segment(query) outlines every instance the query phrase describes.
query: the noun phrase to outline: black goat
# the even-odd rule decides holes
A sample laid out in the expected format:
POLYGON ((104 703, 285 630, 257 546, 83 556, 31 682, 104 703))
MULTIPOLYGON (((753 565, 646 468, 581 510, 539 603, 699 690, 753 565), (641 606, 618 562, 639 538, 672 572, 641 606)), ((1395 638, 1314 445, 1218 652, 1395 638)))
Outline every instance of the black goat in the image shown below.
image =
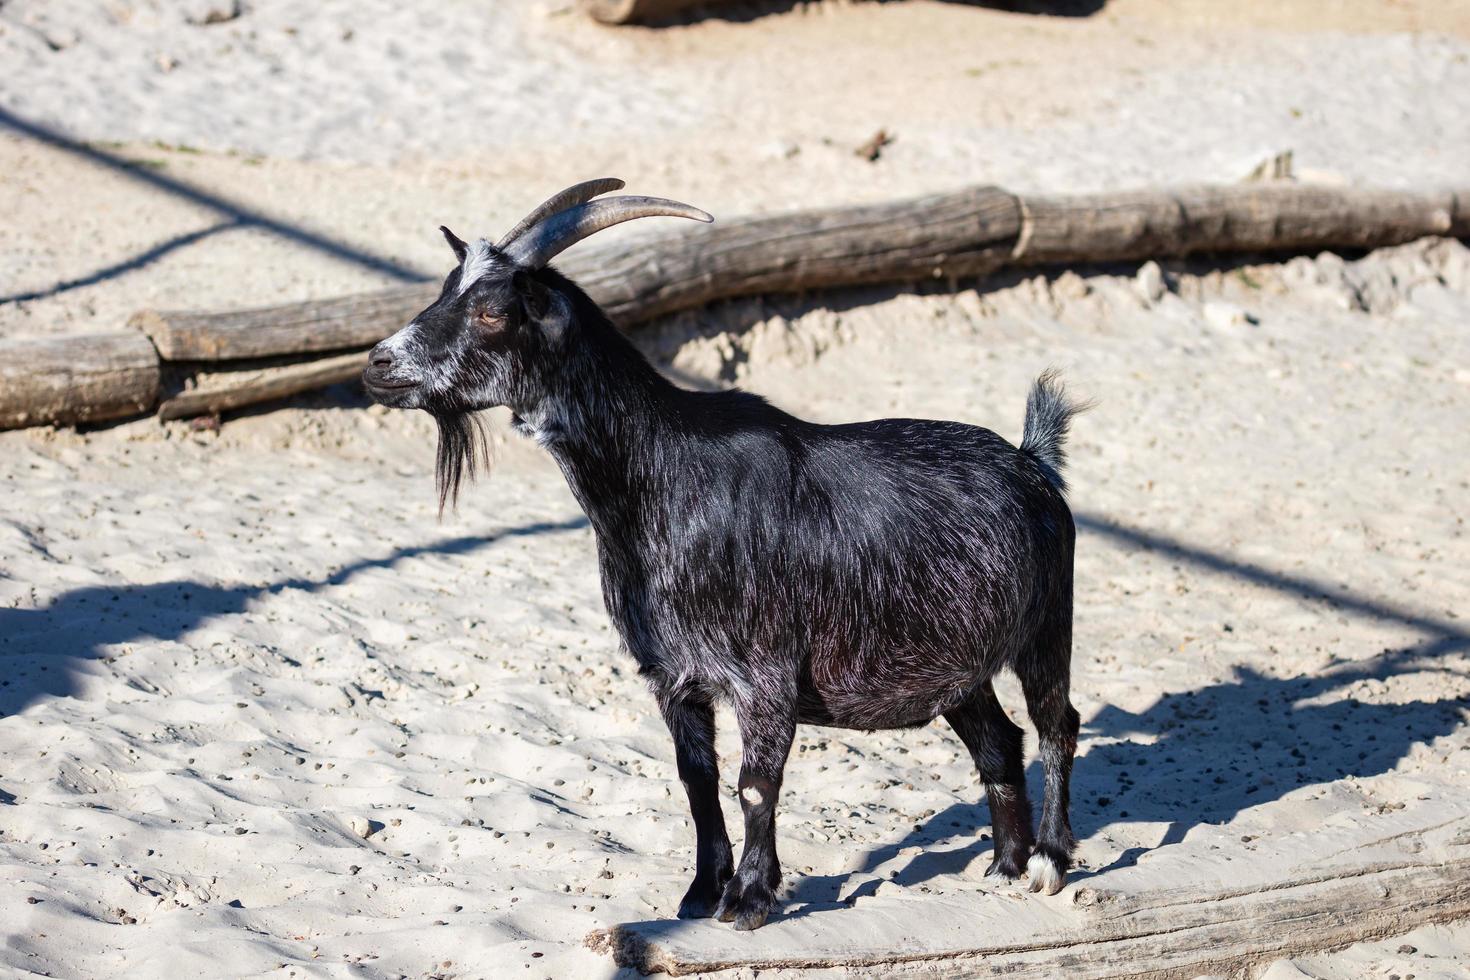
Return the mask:
POLYGON ((515 427, 551 452, 596 531, 605 607, 654 694, 671 733, 697 836, 697 871, 677 913, 682 917, 716 916, 746 930, 764 924, 781 881, 775 845, 775 806, 797 723, 868 729, 920 726, 942 714, 967 745, 987 789, 996 851, 988 873, 1014 879, 1027 872, 1032 891, 1058 892, 1075 848, 1067 801, 1079 719, 1069 700, 1074 526, 1064 495, 1062 446, 1074 411, 1051 374, 1037 380, 1028 401, 1023 440, 1018 450, 991 431, 954 422, 892 419, 824 426, 800 420, 747 393, 684 391, 661 377, 578 287, 545 264, 563 248, 617 221, 657 214, 711 219, 689 206, 644 197, 591 198, 623 185, 608 179, 572 187, 543 205, 497 245, 464 242, 441 228, 459 260, 437 301, 373 351, 363 377, 373 397, 386 405, 426 409, 439 423, 438 484, 442 507, 482 457, 483 441, 474 411, 508 405, 515 427), (735 868, 719 802, 713 704, 731 703, 743 738, 739 788, 746 829, 744 853, 735 868), (1022 733, 997 702, 991 679, 1004 666, 1018 674, 1039 737, 1046 795, 1034 842, 1023 770, 1022 733))

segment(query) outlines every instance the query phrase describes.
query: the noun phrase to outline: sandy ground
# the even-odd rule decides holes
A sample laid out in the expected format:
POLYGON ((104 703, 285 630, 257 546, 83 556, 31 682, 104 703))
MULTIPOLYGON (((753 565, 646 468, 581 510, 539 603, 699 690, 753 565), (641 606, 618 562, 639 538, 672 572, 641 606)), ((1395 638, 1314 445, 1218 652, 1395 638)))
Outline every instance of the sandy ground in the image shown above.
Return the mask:
POLYGON ((1304 177, 1392 186, 1459 184, 1470 165, 1470 0, 1236 3, 1226 24, 1211 0, 1114 0, 1092 17, 1043 17, 951 3, 813 4, 743 21, 712 20, 664 30, 607 30, 553 5, 271 2, 223 24, 191 25, 223 0, 171 3, 8 0, 0 15, 0 214, 17 216, 0 224, 1 330, 33 333, 113 327, 147 305, 230 307, 328 295, 438 272, 443 262, 441 222, 465 235, 504 229, 563 180, 614 173, 638 190, 694 201, 719 216, 882 199, 988 181, 1017 190, 1054 192, 1239 179, 1266 157, 1290 149, 1304 177), (851 152, 881 128, 895 137, 874 165, 851 152), (38 130, 83 142, 85 155, 38 144, 38 130), (324 236, 338 251, 302 245, 301 234, 324 236))
MULTIPOLYGON (((591 533, 553 467, 532 447, 501 437, 495 471, 443 522, 436 518, 428 421, 369 407, 345 389, 227 421, 219 433, 141 420, 99 430, 0 434, 0 920, 2 968, 61 976, 612 976, 612 962, 581 945, 589 929, 670 916, 690 872, 691 833, 666 734, 611 635, 598 596, 591 533)), ((597 29, 560 5, 244 4, 241 17, 201 27, 211 3, 9 3, 0 6, 0 333, 113 330, 139 306, 224 308, 338 293, 444 271, 435 224, 490 233, 560 184, 605 171, 725 215, 916 193, 980 180, 1053 191, 1234 178, 1284 148, 1311 179, 1401 185, 1461 182, 1470 168, 1470 6, 1463 3, 1243 3, 1227 24, 1205 3, 1113 0, 1088 17, 1051 17, 956 4, 816 4, 653 31, 597 29), (898 134, 875 165, 851 151, 880 126, 898 134)), ((1166 268, 1169 291, 1152 298, 1126 269, 1002 280, 947 293, 878 290, 730 304, 648 329, 642 342, 677 378, 741 384, 822 421, 905 414, 976 421, 1016 438, 1028 379, 1053 363, 1099 405, 1077 425, 1072 480, 1080 523, 1075 700, 1084 720, 1073 815, 1088 884, 1158 860, 1173 873, 1228 840, 1254 869, 1260 846, 1407 816, 1429 823, 1470 803, 1470 551, 1463 518, 1470 481, 1470 248, 1425 241, 1368 256, 1166 268)), ((1044 902, 983 880, 989 823, 967 755, 946 728, 893 734, 804 730, 793 754, 780 822, 789 914, 851 941, 842 909, 913 909, 916 895, 1044 902)), ((1470 966, 1465 930, 1441 928, 1261 967, 1269 977, 1462 976, 1470 966)))

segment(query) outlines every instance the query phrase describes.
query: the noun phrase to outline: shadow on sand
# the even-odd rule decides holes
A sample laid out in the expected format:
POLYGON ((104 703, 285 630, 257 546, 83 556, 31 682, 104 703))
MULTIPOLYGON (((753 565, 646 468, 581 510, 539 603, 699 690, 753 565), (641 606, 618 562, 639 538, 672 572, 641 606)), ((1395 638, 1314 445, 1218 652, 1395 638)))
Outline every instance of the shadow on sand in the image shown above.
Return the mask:
MULTIPOLYGON (((1292 594, 1336 611, 1409 626, 1428 634, 1423 642, 1365 659, 1341 662, 1315 675, 1276 679, 1248 667, 1237 667, 1231 679, 1193 691, 1165 695, 1141 713, 1108 706, 1083 723, 1081 752, 1073 781, 1073 827, 1083 840, 1116 821, 1167 824, 1158 847, 1180 842, 1196 825, 1228 822, 1246 808, 1273 801, 1300 787, 1331 783, 1348 776, 1371 777, 1391 771, 1414 747, 1451 733, 1465 723, 1470 697, 1366 705, 1347 694, 1353 686, 1420 670, 1443 670, 1442 657, 1470 649, 1470 632, 1454 624, 1304 577, 1285 574, 1202 550, 1162 535, 1121 526, 1081 513, 1076 519, 1082 533, 1103 536, 1131 548, 1164 554, 1176 561, 1292 594)), ((857 898, 872 896, 885 879, 907 888, 961 872, 990 853, 988 808, 982 803, 956 802, 918 825, 901 839, 869 850, 851 873, 789 877, 783 910, 773 920, 846 908, 857 898), (872 873, 915 845, 924 849, 884 879, 872 873)), ((685 924, 668 920, 649 920, 620 927, 651 943, 675 935, 685 924)), ((1074 872, 1074 882, 1132 864, 1150 848, 1130 848, 1105 868, 1074 872)), ((1041 774, 1034 763, 1027 773, 1034 803, 1039 801, 1041 774)))
POLYGON ((110 647, 120 643, 176 640, 212 618, 244 612, 252 602, 285 590, 315 591, 341 584, 364 570, 390 567, 407 558, 430 554, 445 555, 466 554, 507 538, 575 530, 589 526, 581 515, 564 521, 534 523, 482 536, 462 536, 422 546, 401 548, 382 558, 358 560, 318 580, 295 578, 258 586, 219 586, 187 581, 170 581, 150 585, 86 587, 65 593, 41 609, 0 609, 0 717, 12 715, 43 698, 72 696, 77 690, 71 667, 80 659, 104 656, 110 647))
POLYGON ((0 304, 36 300, 109 280, 143 267, 169 253, 221 232, 244 228, 261 229, 286 240, 402 282, 421 282, 430 278, 425 273, 384 256, 270 216, 219 193, 151 169, 124 156, 73 139, 56 130, 28 120, 0 107, 0 127, 103 167, 153 189, 211 210, 222 219, 212 226, 161 242, 130 258, 115 262, 85 275, 37 289, 0 296, 0 304))

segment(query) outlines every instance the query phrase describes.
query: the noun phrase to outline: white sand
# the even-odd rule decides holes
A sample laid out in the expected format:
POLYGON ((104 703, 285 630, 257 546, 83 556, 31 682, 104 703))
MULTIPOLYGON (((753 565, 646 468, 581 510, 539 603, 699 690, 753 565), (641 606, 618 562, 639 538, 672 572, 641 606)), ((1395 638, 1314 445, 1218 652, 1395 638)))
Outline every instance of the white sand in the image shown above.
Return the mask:
MULTIPOLYGON (((66 976, 612 976, 612 961, 581 946, 590 929, 669 916, 690 874, 692 836, 667 737, 601 612, 591 538, 556 471, 535 449, 512 439, 453 519, 436 520, 431 483, 432 430, 422 416, 362 408, 338 395, 228 421, 219 435, 145 420, 90 433, 23 432, 0 435, 0 925, 3 969, 66 976)), ((1421 242, 1346 263, 1333 256, 1173 277, 1174 292, 1147 304, 1130 277, 1059 275, 929 296, 884 289, 812 301, 752 301, 675 319, 644 338, 677 376, 739 383, 824 421, 899 414, 966 419, 1016 437, 1028 378, 1053 363, 1100 406, 1077 425, 1071 482, 1084 526, 1079 551, 1075 699, 1085 721, 1073 814, 1090 885, 1136 863, 1203 868, 1214 841, 1299 841, 1306 861, 1316 827, 1370 829, 1388 813, 1430 824, 1470 802, 1466 429, 1470 415, 1470 248, 1421 242)), ((1451 182, 1470 171, 1470 57, 1464 4, 1360 4, 1315 30, 1306 4, 1264 4, 1243 22, 1214 27, 1200 4, 1118 0, 1092 19, 1037 18, 957 5, 830 6, 659 32, 606 32, 549 7, 453 6, 474 29, 376 5, 263 4, 231 24, 189 27, 184 5, 143 5, 120 27, 91 4, 5 4, 0 104, 89 140, 129 140, 112 152, 417 270, 443 271, 438 222, 493 232, 560 183, 606 170, 727 215, 812 202, 871 199, 983 180, 1056 190, 1239 176, 1262 154, 1293 147, 1299 167, 1377 183, 1451 182), (876 165, 849 152, 879 125, 900 135, 876 165), (81 37, 54 53, 23 22, 81 37)), ((943 725, 908 733, 801 732, 779 820, 790 911, 923 908, 914 898, 990 893, 1024 907, 1021 888, 984 883, 986 814, 967 755, 943 725)), ((113 169, 16 137, 0 138, 0 293, 43 292, 220 219, 113 169)), ((139 305, 223 308, 378 286, 391 278, 258 228, 226 230, 95 284, 0 307, 3 333, 113 329, 139 305)), ((1435 930, 1270 967, 1274 976, 1457 975, 1467 967, 1463 930, 1435 930)), ((840 910, 808 916, 838 943, 858 940, 840 910)), ((1239 843, 1238 862, 1259 873, 1261 844, 1239 843)), ((749 942, 778 941, 780 919, 749 942)))
MULTIPOLYGON (((191 183, 234 203, 435 276, 445 255, 435 226, 446 222, 465 235, 507 227, 561 180, 611 172, 638 190, 694 200, 718 215, 882 199, 988 181, 1018 190, 1067 191, 1240 178, 1267 156, 1291 149, 1299 171, 1318 179, 1396 186, 1461 184, 1470 166, 1470 0, 1359 0, 1353 3, 1247 2, 1223 25, 1214 0, 1114 0, 1093 18, 1036 17, 948 3, 816 4, 746 22, 713 21, 663 31, 603 29, 553 3, 261 2, 238 20, 197 28, 184 19, 228 0, 156 3, 9 0, 0 13, 0 107, 134 162, 147 174, 191 183), (897 136, 876 165, 851 152, 882 127, 897 136), (161 51, 180 62, 166 73, 155 62, 161 51), (67 45, 53 52, 37 31, 67 45)), ((9 138, 0 124, 0 213, 18 219, 0 223, 0 297, 45 292, 191 234, 214 231, 131 274, 38 300, 0 305, 0 330, 36 333, 114 326, 141 305, 228 307, 328 295, 393 280, 256 228, 228 227, 220 211, 148 188, 124 172, 9 138)))

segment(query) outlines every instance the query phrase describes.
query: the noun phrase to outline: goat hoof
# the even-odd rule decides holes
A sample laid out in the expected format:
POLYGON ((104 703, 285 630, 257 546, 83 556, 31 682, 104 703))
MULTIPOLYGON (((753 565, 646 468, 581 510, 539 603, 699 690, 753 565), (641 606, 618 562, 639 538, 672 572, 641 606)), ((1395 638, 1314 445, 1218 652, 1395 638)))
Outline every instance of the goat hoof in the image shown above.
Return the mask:
POLYGON ((709 918, 713 916, 722 894, 721 886, 704 881, 696 880, 690 887, 681 901, 677 913, 678 919, 692 919, 709 918))
POLYGON ((714 917, 723 922, 731 922, 735 919, 743 890, 740 878, 736 876, 731 878, 725 885, 714 912, 714 917))
POLYGON ((1019 878, 1023 873, 1024 852, 1018 853, 1009 851, 1005 853, 998 852, 986 872, 986 877, 1013 881, 1019 878))
POLYGON ((768 906, 743 912, 736 916, 733 927, 738 931, 751 931, 759 928, 764 925, 767 920, 770 910, 768 906))
POLYGON ((1065 885, 1066 877, 1066 866, 1054 856, 1039 850, 1030 857, 1027 866, 1027 872, 1029 879, 1029 890, 1034 893, 1041 892, 1049 896, 1057 894, 1065 885))
POLYGON ((747 931, 757 929, 765 923, 775 903, 773 891, 760 882, 743 883, 737 875, 727 883, 716 912, 716 917, 725 922, 732 922, 736 930, 747 931))
POLYGON ((702 895, 686 895, 681 901, 676 914, 678 919, 699 919, 713 917, 716 902, 708 896, 702 895))

